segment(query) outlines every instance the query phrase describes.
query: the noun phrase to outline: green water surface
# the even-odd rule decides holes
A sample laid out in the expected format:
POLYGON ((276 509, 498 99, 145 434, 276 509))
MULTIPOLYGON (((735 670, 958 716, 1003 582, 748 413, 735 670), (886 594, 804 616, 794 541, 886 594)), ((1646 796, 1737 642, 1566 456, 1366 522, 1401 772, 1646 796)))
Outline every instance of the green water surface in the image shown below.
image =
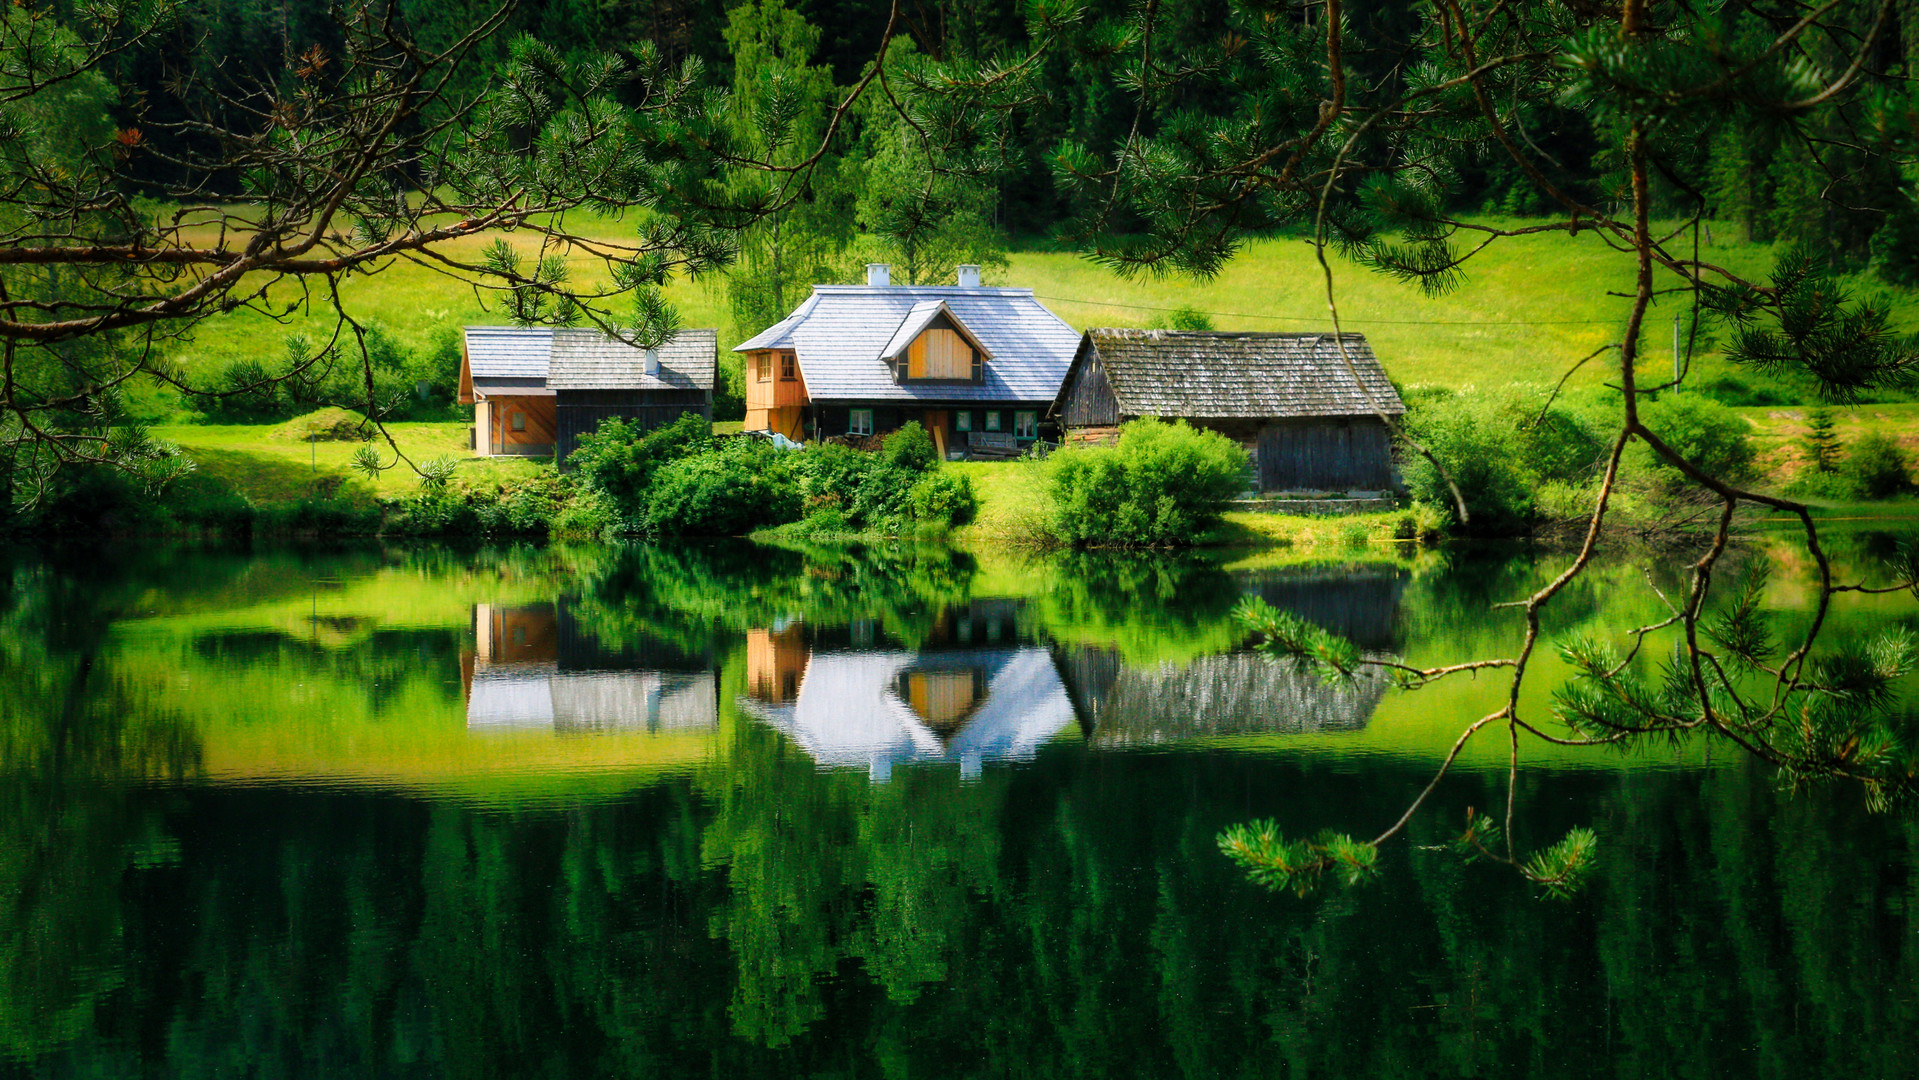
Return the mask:
MULTIPOLYGON (((1353 637, 1370 655, 1426 665, 1509 652, 1517 617, 1497 608, 1557 572, 1565 557, 1516 551, 1353 550, 1333 559, 1004 554, 929 547, 788 548, 739 545, 64 550, 0 555, 0 1075, 126 1077, 1747 1077, 1893 1077, 1919 1074, 1919 894, 1912 818, 1866 814, 1850 791, 1783 796, 1761 768, 1694 746, 1638 756, 1525 744, 1515 822, 1523 845, 1590 824, 1601 839, 1591 888, 1568 903, 1442 849, 1471 808, 1505 805, 1506 736, 1475 745, 1366 886, 1304 898, 1257 890, 1216 853, 1222 826, 1270 816, 1295 836, 1327 827, 1369 836, 1399 815, 1463 727, 1505 692, 1500 678, 1461 679, 1409 694, 1376 681, 1333 687, 1250 655, 1228 612, 1249 592, 1353 637)), ((1641 556, 1598 566, 1549 611, 1548 635, 1619 632, 1660 618, 1683 560, 1641 556)), ((1807 571, 1788 546, 1760 540, 1739 557, 1776 563, 1768 611, 1782 629, 1805 621, 1807 571)), ((1833 619, 1841 636, 1914 621, 1910 597, 1854 597, 1833 619)), ((1863 533, 1837 544, 1845 567, 1866 575, 1894 538, 1863 533)), ((1524 705, 1543 710, 1558 669, 1549 660, 1524 705)))

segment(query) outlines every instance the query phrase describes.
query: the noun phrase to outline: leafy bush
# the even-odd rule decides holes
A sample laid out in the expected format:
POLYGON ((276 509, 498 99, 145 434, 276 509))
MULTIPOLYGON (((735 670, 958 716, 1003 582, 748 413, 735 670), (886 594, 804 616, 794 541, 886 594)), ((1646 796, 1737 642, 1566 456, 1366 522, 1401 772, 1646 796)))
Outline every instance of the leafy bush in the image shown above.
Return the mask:
POLYGON ((1744 380, 1729 376, 1722 376, 1696 388, 1698 394, 1729 406, 1771 406, 1791 403, 1792 395, 1769 386, 1750 387, 1744 380))
POLYGON ((883 441, 880 457, 885 463, 913 472, 924 472, 937 466, 939 460, 933 439, 917 421, 912 421, 886 436, 883 441))
POLYGON ((575 469, 580 487, 596 496, 616 531, 638 531, 644 523, 649 491, 656 472, 668 464, 709 450, 713 443, 710 423, 698 413, 686 413, 673 423, 645 432, 638 424, 615 418, 602 422, 594 433, 584 436, 567 463, 575 469))
MULTIPOLYGON (((1754 453, 1750 439, 1750 424, 1728 407, 1698 395, 1667 395, 1641 406, 1640 415, 1647 428, 1688 461, 1710 475, 1734 483, 1750 480, 1754 453)), ((1629 462, 1648 471, 1656 487, 1670 492, 1685 483, 1682 473, 1637 441, 1632 448, 1629 462)))
POLYGON ((815 444, 788 456, 808 515, 831 511, 849 532, 895 531, 910 519, 953 523, 952 514, 962 513, 968 521, 977 505, 969 482, 940 473, 936 449, 930 437, 916 421, 887 436, 879 453, 867 452, 836 444, 815 444), (926 515, 916 507, 915 492, 930 481, 936 481, 926 489, 926 515))
POLYGON ((568 485, 556 473, 548 472, 494 487, 423 483, 419 494, 389 502, 383 532, 395 535, 546 535, 565 509, 569 494, 568 485))
POLYGON ((1118 444, 1108 447, 1071 447, 1055 452, 1048 461, 1054 534, 1071 543, 1134 546, 1184 545, 1217 522, 1227 501, 1244 489, 1248 460, 1241 447, 1218 433, 1194 429, 1182 421, 1168 423, 1148 418, 1124 425, 1118 444))
POLYGON ((658 535, 738 535, 800 519, 801 499, 788 458, 792 453, 753 439, 735 439, 714 450, 670 461, 659 468, 649 491, 645 521, 647 530, 658 535))
POLYGON ((1889 498, 1909 492, 1912 488, 1907 455, 1893 438, 1881 432, 1868 432, 1857 439, 1849 449, 1841 467, 1841 472, 1853 497, 1874 500, 1889 498))
POLYGON ((1508 536, 1527 534, 1542 516, 1538 493, 1549 484, 1577 485, 1589 480, 1604 450, 1601 441, 1575 411, 1556 405, 1542 411, 1539 399, 1525 392, 1468 390, 1462 391, 1429 390, 1407 394, 1406 429, 1440 461, 1444 474, 1422 455, 1406 454, 1405 480, 1416 501, 1441 509, 1457 530, 1474 536, 1508 536), (1448 477, 1457 485, 1469 519, 1460 523, 1448 477))
POLYGON ((971 522, 977 513, 978 501, 970 481, 966 476, 944 471, 936 471, 924 475, 911 489, 909 500, 912 518, 923 523, 945 526, 959 526, 971 522))

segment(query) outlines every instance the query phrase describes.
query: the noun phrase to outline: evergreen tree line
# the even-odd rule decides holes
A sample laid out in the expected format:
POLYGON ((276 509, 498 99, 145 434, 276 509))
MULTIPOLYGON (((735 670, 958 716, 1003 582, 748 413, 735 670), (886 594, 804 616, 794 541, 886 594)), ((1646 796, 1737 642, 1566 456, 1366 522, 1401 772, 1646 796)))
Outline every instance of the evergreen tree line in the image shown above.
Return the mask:
MULTIPOLYGON (((1313 21, 1314 6, 1205 2, 1167 6, 1152 17, 1153 48, 1170 59, 1163 91, 1141 93, 1130 65, 1142 24, 1123 0, 1092 0, 1062 26, 1032 17, 1025 0, 939 0, 892 9, 877 0, 832 5, 811 0, 644 0, 618 5, 569 0, 525 0, 455 74, 454 102, 476 97, 511 59, 515 39, 535 38, 568 64, 590 64, 600 54, 652 52, 668 65, 691 65, 701 85, 731 92, 713 99, 743 149, 792 173, 742 165, 715 179, 728 198, 775 209, 745 231, 728 289, 736 329, 752 332, 787 313, 813 281, 856 281, 860 261, 883 258, 906 283, 946 282, 957 262, 1003 263, 1004 237, 1046 235, 1077 209, 1065 173, 1072 153, 1108 158, 1123 145, 1248 115, 1268 87, 1237 79, 1172 77, 1229 60, 1244 44, 1247 19, 1313 21), (985 83, 1014 55, 1039 65, 1040 97, 1009 113, 985 146, 942 144, 941 94, 973 75, 985 83), (891 26, 883 71, 842 117, 835 109, 871 69, 891 26)), ((1890 282, 1919 283, 1919 210, 1908 169, 1892 156, 1862 152, 1860 133, 1903 105, 1899 95, 1864 94, 1820 114, 1818 133, 1733 112, 1665 133, 1658 154, 1672 165, 1654 180, 1655 212, 1678 218, 1705 207, 1704 241, 1790 242, 1822 254, 1835 269, 1871 267, 1890 282)), ((234 87, 281 88, 339 49, 338 27, 319 3, 197 0, 165 32, 107 66, 120 113, 175 123, 197 108, 232 108, 234 87)), ((1517 136, 1548 163, 1560 188, 1595 206, 1625 202, 1624 127, 1589 108, 1549 99, 1507 102, 1517 136)), ((1403 62, 1416 57, 1430 23, 1410 0, 1383 0, 1350 11, 1348 65, 1382 95, 1409 81, 1403 62)), ((1559 209, 1503 154, 1462 162, 1439 194, 1449 213, 1547 214, 1559 209)), ((485 19, 492 0, 396 0, 396 14, 424 48, 448 45, 485 19)), ((1730 4, 1690 31, 1720 34, 1734 51, 1761 47, 1780 31, 1775 12, 1730 4)), ((1899 4, 1870 76, 1890 86, 1908 72, 1919 12, 1899 4)), ((133 165, 157 185, 171 181, 169 155, 142 155, 133 165)), ((1312 57, 1271 57, 1273 79, 1312 57)), ((1863 29, 1874 6, 1847 0, 1863 29)), ((105 89, 88 83, 68 95, 100 97, 105 89)))

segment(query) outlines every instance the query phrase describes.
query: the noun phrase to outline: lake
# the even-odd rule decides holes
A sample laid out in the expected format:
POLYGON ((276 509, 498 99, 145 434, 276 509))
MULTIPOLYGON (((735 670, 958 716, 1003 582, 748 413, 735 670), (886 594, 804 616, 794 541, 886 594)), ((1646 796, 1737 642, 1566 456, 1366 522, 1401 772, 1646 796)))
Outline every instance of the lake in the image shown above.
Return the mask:
MULTIPOLYGON (((137 548, 0 555, 0 1075, 68 1077, 551 1077, 1904 1076, 1919 1073, 1919 889, 1912 818, 1869 815, 1847 789, 1783 796, 1762 768, 1699 745, 1635 756, 1526 743, 1516 829, 1528 845, 1588 824, 1601 842, 1592 885, 1570 902, 1446 850, 1471 809, 1505 805, 1505 732, 1476 742, 1367 885, 1301 897, 1253 887, 1215 848, 1222 827, 1272 817, 1291 836, 1331 828, 1369 837, 1400 815, 1461 729, 1504 691, 1486 674, 1406 693, 1375 679, 1333 686, 1251 654, 1228 612, 1249 593, 1353 638, 1368 655, 1427 665, 1510 652, 1518 617, 1490 606, 1536 588, 1566 557, 1515 550, 1356 548, 1339 554, 1027 555, 914 546, 776 547, 740 543, 680 546, 137 548)), ((1660 618, 1682 559, 1647 555, 1599 565, 1548 610, 1547 634, 1615 633, 1660 618)), ((1767 608, 1782 626, 1804 621, 1806 574, 1788 544, 1760 538, 1743 557, 1776 563, 1767 608)), ((1910 597, 1854 597, 1835 614, 1836 635, 1914 621, 1910 597)), ((1843 564, 1868 575, 1896 538, 1864 531, 1834 541, 1843 564)), ((1549 659, 1524 701, 1543 710, 1559 667, 1549 659)))

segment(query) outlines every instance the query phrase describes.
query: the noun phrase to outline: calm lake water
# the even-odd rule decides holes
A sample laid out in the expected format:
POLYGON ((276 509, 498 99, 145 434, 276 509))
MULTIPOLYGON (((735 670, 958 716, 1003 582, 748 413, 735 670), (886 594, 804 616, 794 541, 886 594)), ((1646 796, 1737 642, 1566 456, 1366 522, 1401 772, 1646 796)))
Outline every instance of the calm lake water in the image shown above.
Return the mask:
MULTIPOLYGON (((1017 556, 916 547, 796 550, 731 544, 699 547, 168 549, 0 557, 0 1075, 129 1077, 1069 1077, 1408 1076, 1887 1077, 1919 1074, 1919 890, 1912 819, 1866 815, 1849 792, 1786 799, 1759 768, 1692 749, 1641 757, 1527 746, 1518 826, 1527 843, 1591 824, 1603 852, 1593 886, 1575 902, 1546 901, 1512 874, 1437 851, 1472 808, 1504 803, 1504 735, 1475 749, 1368 886, 1304 899, 1253 888, 1216 853, 1219 829, 1255 817, 1370 836, 1399 814, 1461 728, 1501 691, 1495 678, 1404 693, 1373 682, 1333 689, 1247 654, 1227 612, 1250 592, 1351 636, 1370 653, 1432 664, 1508 651, 1515 620, 1487 609, 1555 573, 1563 556, 1358 549, 1341 558, 1017 556)), ((1550 611, 1549 633, 1615 631, 1656 619, 1679 559, 1602 565, 1550 611)), ((1804 573, 1787 546, 1759 543, 1749 557, 1777 561, 1769 605, 1781 626, 1804 619, 1804 573)), ((1910 598, 1862 598, 1838 613, 1840 635, 1914 619, 1910 598)), ((1837 544, 1845 563, 1866 570, 1892 539, 1864 532, 1837 544)))

